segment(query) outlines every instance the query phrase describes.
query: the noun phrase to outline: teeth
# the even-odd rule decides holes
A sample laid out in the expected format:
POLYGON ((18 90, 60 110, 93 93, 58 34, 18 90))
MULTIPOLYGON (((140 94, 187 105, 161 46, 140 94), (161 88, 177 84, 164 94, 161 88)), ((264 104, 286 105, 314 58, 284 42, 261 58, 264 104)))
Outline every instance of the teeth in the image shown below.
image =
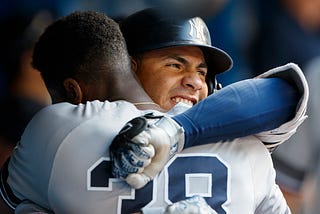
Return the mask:
POLYGON ((189 100, 178 97, 174 98, 172 100, 177 103, 181 102, 186 104, 189 105, 193 106, 193 103, 189 100))

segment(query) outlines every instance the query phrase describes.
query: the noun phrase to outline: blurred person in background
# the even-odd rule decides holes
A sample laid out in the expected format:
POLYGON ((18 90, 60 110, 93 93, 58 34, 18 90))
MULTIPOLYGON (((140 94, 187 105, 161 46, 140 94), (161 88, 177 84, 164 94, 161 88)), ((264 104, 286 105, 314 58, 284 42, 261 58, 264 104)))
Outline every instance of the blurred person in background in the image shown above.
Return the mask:
POLYGON ((296 134, 273 153, 273 159, 277 173, 277 182, 281 188, 291 209, 293 214, 316 214, 320 213, 320 203, 319 198, 320 194, 320 135, 319 131, 320 123, 319 105, 320 101, 320 93, 318 89, 320 76, 320 57, 314 59, 305 66, 306 77, 310 88, 310 97, 307 110, 309 117, 305 122, 298 130, 296 134))
POLYGON ((298 64, 305 73, 309 81, 310 93, 310 100, 308 110, 309 117, 304 124, 291 139, 276 150, 273 154, 274 165, 277 171, 277 182, 280 186, 294 214, 306 213, 307 214, 320 213, 320 203, 319 199, 320 187, 319 172, 320 165, 319 158, 320 144, 319 125, 320 121, 318 107, 320 98, 318 82, 320 75, 319 59, 320 53, 320 0, 273 0, 271 1, 257 1, 259 16, 258 33, 256 39, 252 47, 252 67, 254 71, 260 71, 292 61, 298 64), (307 190, 310 186, 317 191, 307 194, 307 190), (316 188, 313 188, 314 183, 309 182, 316 178, 316 188), (317 199, 314 197, 318 194, 317 199))

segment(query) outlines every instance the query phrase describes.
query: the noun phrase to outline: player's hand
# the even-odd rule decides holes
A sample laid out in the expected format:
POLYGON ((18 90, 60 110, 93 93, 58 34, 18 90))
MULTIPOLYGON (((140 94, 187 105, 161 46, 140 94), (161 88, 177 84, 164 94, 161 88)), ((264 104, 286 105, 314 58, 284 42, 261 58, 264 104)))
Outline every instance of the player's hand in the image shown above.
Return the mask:
POLYGON ((147 133, 143 131, 147 128, 148 123, 146 118, 142 117, 138 117, 125 124, 125 126, 121 129, 119 133, 114 139, 110 147, 110 154, 112 162, 112 173, 116 178, 120 178, 124 179, 131 173, 141 173, 145 166, 149 165, 153 156, 154 156, 155 152, 153 145, 149 143, 151 136, 147 133))
POLYGON ((217 214, 217 212, 212 209, 206 202, 205 199, 200 196, 194 196, 185 200, 179 201, 170 205, 166 208, 165 214, 199 214, 197 213, 206 214, 217 214))
POLYGON ((110 148, 110 154, 112 162, 112 171, 114 176, 116 177, 125 179, 128 184, 137 189, 141 188, 147 184, 151 180, 161 171, 171 155, 183 148, 184 140, 184 130, 173 120, 167 117, 162 116, 160 117, 152 117, 148 116, 144 117, 139 117, 134 119, 127 123, 114 140, 110 148))

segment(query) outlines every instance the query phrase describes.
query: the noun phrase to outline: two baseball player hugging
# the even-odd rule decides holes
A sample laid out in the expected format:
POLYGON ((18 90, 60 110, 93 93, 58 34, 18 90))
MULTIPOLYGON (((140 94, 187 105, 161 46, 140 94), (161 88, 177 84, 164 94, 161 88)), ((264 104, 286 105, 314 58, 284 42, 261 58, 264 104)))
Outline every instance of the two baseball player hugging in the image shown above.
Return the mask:
POLYGON ((95 12, 76 12, 59 19, 47 28, 36 44, 33 56, 33 66, 40 71, 49 90, 54 104, 39 111, 28 125, 7 165, 2 171, 2 196, 17 213, 35 211, 51 213, 202 213, 260 213, 291 213, 276 182, 270 152, 293 134, 306 117, 305 113, 308 97, 308 87, 300 67, 292 63, 267 71, 256 78, 240 81, 219 90, 215 76, 231 68, 232 61, 229 55, 211 44, 210 33, 200 17, 191 18, 169 17, 154 9, 147 9, 136 13, 124 20, 120 26, 104 14, 95 12))

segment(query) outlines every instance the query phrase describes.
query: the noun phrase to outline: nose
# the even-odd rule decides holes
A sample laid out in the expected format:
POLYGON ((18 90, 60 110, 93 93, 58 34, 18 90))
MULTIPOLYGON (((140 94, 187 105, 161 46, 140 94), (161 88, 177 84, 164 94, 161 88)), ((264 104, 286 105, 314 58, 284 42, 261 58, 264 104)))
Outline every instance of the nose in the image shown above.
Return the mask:
POLYGON ((184 77, 182 81, 183 86, 189 88, 193 89, 194 90, 201 90, 203 86, 204 82, 201 78, 198 73, 194 73, 190 74, 190 73, 185 76, 184 77))

